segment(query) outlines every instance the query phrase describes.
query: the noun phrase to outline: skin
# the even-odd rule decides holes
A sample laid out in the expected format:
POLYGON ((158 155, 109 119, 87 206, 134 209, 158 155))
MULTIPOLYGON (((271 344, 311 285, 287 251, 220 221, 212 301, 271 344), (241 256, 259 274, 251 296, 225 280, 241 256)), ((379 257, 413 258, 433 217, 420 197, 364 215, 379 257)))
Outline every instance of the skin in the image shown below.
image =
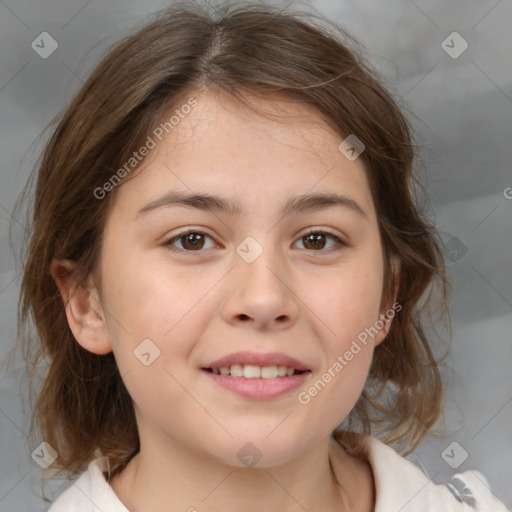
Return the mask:
POLYGON ((268 111, 286 115, 286 122, 264 118, 218 92, 204 91, 193 95, 199 103, 153 150, 138 172, 116 189, 111 213, 107 219, 100 259, 85 288, 74 292, 73 262, 55 259, 51 269, 64 299, 69 325, 78 343, 95 354, 114 353, 121 374, 134 403, 142 448, 120 475, 109 483, 130 511, 225 511, 374 510, 375 491, 369 463, 348 455, 329 435, 354 406, 365 384, 374 348, 386 337, 390 322, 305 406, 297 401, 298 392, 308 389, 349 347, 358 334, 379 320, 383 283, 384 262, 375 209, 361 158, 351 162, 337 150, 342 138, 306 107, 279 98, 253 101, 268 111), (304 386, 278 398, 262 400, 246 399, 215 385, 200 368, 225 355, 242 350, 261 352, 282 352, 306 363, 311 370, 304 386), (243 209, 239 217, 173 205, 137 215, 139 209, 172 190, 213 194, 239 201, 243 209), (282 203, 294 195, 332 191, 350 197, 366 214, 338 205, 283 217, 279 212, 282 203), (234 250, 249 235, 264 248, 260 256, 252 263, 245 262, 234 250), (151 339, 161 354, 147 367, 133 355, 143 339, 151 339), (190 228, 207 233, 202 246, 196 250, 181 237, 173 241, 174 253, 165 242, 190 228), (253 468, 246 467, 235 454, 250 441, 263 456, 253 468), (336 235, 349 245, 341 245, 329 236, 317 247, 306 236, 308 228, 336 235), (341 487, 337 486, 330 475, 329 456, 341 487))

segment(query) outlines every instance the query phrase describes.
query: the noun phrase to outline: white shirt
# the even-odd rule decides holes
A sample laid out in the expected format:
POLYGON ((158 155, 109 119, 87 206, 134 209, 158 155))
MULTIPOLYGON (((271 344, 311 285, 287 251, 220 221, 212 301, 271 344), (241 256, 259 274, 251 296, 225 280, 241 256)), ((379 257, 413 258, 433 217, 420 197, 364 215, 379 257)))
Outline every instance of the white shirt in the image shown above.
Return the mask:
MULTIPOLYGON (((374 475, 376 490, 376 512, 511 512, 492 492, 485 477, 477 471, 467 471, 455 475, 445 484, 434 484, 416 465, 400 456, 396 451, 375 438, 370 437, 370 446, 369 461, 374 475)), ((103 474, 107 467, 106 457, 99 457, 91 462, 88 467, 68 489, 60 495, 47 512, 129 512, 117 496, 103 474)))

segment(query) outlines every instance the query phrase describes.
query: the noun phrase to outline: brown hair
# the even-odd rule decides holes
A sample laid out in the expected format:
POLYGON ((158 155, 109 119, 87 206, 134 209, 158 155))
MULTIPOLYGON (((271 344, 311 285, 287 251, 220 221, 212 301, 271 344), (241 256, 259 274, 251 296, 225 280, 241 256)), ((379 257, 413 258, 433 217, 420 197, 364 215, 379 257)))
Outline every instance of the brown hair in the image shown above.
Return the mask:
POLYGON ((19 304, 19 336, 31 381, 43 362, 49 364, 34 406, 30 429, 57 450, 58 458, 51 467, 71 475, 81 473, 98 452, 109 457, 111 477, 121 472, 140 446, 132 402, 119 374, 113 354, 96 355, 80 347, 68 326, 61 296, 49 268, 54 257, 75 260, 77 281, 83 284, 98 260, 103 228, 115 190, 100 202, 92 192, 105 184, 160 121, 164 112, 192 91, 214 86, 247 103, 247 93, 259 95, 279 94, 309 106, 343 138, 353 133, 367 146, 362 155, 378 217, 386 264, 383 305, 396 300, 403 308, 396 314, 386 340, 376 348, 367 384, 355 408, 333 436, 352 453, 364 455, 365 444, 360 442, 360 434, 378 434, 385 443, 395 443, 404 455, 415 448, 440 415, 442 388, 438 364, 427 338, 424 312, 435 285, 443 312, 448 293, 440 241, 433 227, 419 210, 413 166, 415 154, 410 125, 390 93, 381 85, 382 81, 356 50, 356 42, 338 26, 336 34, 314 15, 286 12, 264 5, 242 5, 214 13, 189 3, 176 5, 160 13, 152 22, 119 43, 99 64, 63 114, 43 154, 38 173, 19 304), (399 277, 389 265, 394 254, 400 262, 399 277), (36 337, 30 338, 26 328, 30 318, 36 326, 36 337))

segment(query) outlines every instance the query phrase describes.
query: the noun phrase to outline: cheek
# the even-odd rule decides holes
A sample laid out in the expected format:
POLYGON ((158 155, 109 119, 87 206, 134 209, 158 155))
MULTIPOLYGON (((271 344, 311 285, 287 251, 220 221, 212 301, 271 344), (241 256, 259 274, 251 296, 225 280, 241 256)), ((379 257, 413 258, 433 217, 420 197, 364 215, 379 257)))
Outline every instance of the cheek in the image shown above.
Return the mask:
POLYGON ((373 326, 379 317, 379 308, 381 300, 383 281, 382 264, 373 258, 370 265, 352 265, 342 269, 338 272, 332 272, 322 280, 317 283, 315 295, 316 299, 315 309, 319 312, 320 317, 328 327, 333 337, 333 343, 339 344, 340 340, 344 343, 353 339, 366 328, 373 326))
POLYGON ((319 429, 327 425, 331 430, 337 427, 354 407, 364 387, 373 356, 373 338, 378 331, 373 330, 376 322, 379 318, 379 309, 382 281, 382 274, 376 269, 363 273, 355 271, 351 272, 340 272, 336 278, 331 278, 325 294, 318 293, 317 309, 320 313, 322 326, 318 323, 317 337, 322 343, 324 356, 321 367, 308 387, 302 389, 297 401, 308 409, 309 414, 319 429))
POLYGON ((209 315, 210 301, 202 299, 217 279, 197 279, 192 282, 168 268, 148 265, 132 261, 114 268, 105 284, 104 302, 109 314, 109 332, 117 365, 130 395, 139 408, 152 417, 159 414, 163 397, 167 403, 179 404, 183 401, 183 388, 178 384, 190 378, 187 362, 188 354, 204 329, 209 315), (138 272, 131 272, 132 268, 137 268, 138 272))
MULTIPOLYGON (((212 289, 223 275, 211 272, 201 275, 200 271, 194 273, 193 279, 189 273, 180 272, 168 264, 161 258, 157 261, 133 255, 114 266, 106 264, 104 269, 106 277, 103 298, 109 321, 109 334, 119 365, 128 368, 133 364, 134 352, 143 341, 149 339, 157 348, 159 365, 176 362, 180 358, 184 358, 205 329, 214 308, 212 289)), ((152 344, 146 343, 151 349, 152 344)))

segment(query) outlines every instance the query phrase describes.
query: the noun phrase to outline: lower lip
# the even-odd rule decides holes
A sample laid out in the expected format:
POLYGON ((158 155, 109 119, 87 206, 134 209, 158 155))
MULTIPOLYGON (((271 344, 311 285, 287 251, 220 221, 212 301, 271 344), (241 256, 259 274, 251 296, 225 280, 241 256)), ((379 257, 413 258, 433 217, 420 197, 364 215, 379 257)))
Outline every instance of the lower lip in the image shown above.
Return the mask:
POLYGON ((217 384, 241 396, 248 398, 261 400, 280 397, 303 385, 305 381, 311 372, 306 372, 290 376, 271 379, 263 379, 259 378, 249 379, 242 377, 234 377, 221 375, 203 370, 201 370, 217 384))

